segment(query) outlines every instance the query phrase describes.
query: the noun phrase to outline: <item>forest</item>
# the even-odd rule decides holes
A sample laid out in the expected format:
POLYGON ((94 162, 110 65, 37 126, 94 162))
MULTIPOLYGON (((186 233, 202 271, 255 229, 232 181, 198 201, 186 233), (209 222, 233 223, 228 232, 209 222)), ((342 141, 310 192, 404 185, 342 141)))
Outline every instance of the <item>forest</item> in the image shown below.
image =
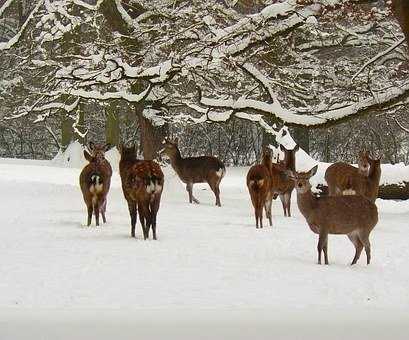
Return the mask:
POLYGON ((343 161, 356 162, 357 152, 366 149, 382 157, 384 163, 409 162, 407 100, 409 92, 406 43, 390 1, 302 0, 278 1, 274 0, 146 1, 88 0, 58 1, 0 0, 0 102, 0 156, 49 160, 75 140, 85 144, 89 141, 107 142, 113 145, 137 143, 139 152, 147 159, 155 159, 164 136, 180 136, 180 147, 186 155, 207 154, 217 155, 228 165, 236 166, 253 164, 260 159, 261 146, 268 144, 278 145, 274 137, 283 125, 289 126, 292 136, 303 149, 317 159, 326 162, 343 161))

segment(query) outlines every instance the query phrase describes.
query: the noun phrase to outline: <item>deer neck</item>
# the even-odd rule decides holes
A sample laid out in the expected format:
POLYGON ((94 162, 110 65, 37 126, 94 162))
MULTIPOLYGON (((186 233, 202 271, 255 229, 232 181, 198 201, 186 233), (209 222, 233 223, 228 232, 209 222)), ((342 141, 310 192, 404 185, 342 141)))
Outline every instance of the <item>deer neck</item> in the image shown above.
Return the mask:
POLYGON ((286 170, 290 170, 295 171, 295 158, 290 156, 287 156, 287 154, 283 161, 283 165, 286 170))
POLYGON ((311 213, 315 208, 317 204, 318 199, 312 194, 311 189, 310 189, 304 193, 299 193, 297 190, 297 204, 302 215, 308 220, 309 217, 311 213))
POLYGON ((172 167, 176 169, 180 167, 182 160, 183 159, 180 152, 178 148, 176 148, 176 150, 174 154, 170 156, 169 156, 172 167))

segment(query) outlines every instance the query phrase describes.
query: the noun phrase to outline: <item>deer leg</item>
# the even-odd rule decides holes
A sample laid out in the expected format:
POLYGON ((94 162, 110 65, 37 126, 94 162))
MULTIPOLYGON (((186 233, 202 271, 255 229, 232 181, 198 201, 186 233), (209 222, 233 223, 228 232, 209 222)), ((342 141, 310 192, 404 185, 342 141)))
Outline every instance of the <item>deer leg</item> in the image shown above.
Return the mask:
POLYGON ((96 222, 96 226, 99 226, 99 217, 100 209, 98 200, 96 199, 93 208, 94 206, 94 211, 96 222))
POLYGON ((280 194, 279 196, 282 203, 283 210, 284 212, 284 216, 287 216, 286 206, 285 202, 285 198, 283 194, 280 194))
POLYGON ((137 215, 137 210, 136 203, 130 200, 128 202, 128 207, 130 215, 131 221, 131 237, 135 238, 135 230, 137 215))
POLYGON ((367 257, 367 265, 369 265, 371 260, 371 247, 369 239, 369 235, 362 235, 359 233, 358 235, 360 240, 365 248, 365 252, 367 257))
POLYGON ((153 239, 156 240, 157 240, 156 233, 156 226, 157 214, 159 209, 161 196, 159 195, 161 194, 156 194, 151 208, 152 214, 152 225, 153 239))
POLYGON ((220 198, 220 194, 218 178, 217 178, 214 182, 212 178, 212 180, 208 181, 208 183, 211 189, 214 193, 216 198, 216 206, 217 206, 221 207, 220 198))
POLYGON ((327 237, 325 242, 323 248, 325 263, 327 265, 329 264, 328 259, 328 237, 327 237))
POLYGON ((267 218, 269 219, 270 226, 272 226, 272 199, 271 195, 269 195, 266 200, 264 206, 267 218))
POLYGON ((87 222, 87 223, 88 228, 91 224, 93 209, 93 208, 92 204, 91 204, 87 206, 88 217, 87 222))
POLYGON ((106 207, 107 202, 106 198, 105 198, 102 205, 101 204, 101 209, 100 209, 103 221, 103 223, 106 223, 106 215, 105 217, 106 207))
POLYGON ((351 242, 354 244, 356 252, 351 264, 352 265, 356 264, 360 256, 363 249, 363 245, 361 241, 359 239, 356 233, 353 232, 347 235, 351 242))
POLYGON ((285 202, 287 210, 287 216, 290 217, 291 217, 290 207, 291 205, 291 191, 287 192, 286 192, 284 196, 285 200, 285 202))
POLYGON ((318 254, 318 264, 321 264, 321 254, 325 244, 327 242, 327 238, 328 236, 327 232, 323 231, 323 228, 321 228, 319 235, 319 239, 317 248, 318 254))
POLYGON ((189 203, 194 203, 199 204, 199 202, 193 195, 193 183, 187 183, 186 188, 187 192, 188 190, 189 196, 189 203))
POLYGON ((149 207, 149 203, 145 202, 138 204, 138 206, 140 216, 140 220, 145 240, 149 238, 149 231, 151 224, 151 220, 149 207))

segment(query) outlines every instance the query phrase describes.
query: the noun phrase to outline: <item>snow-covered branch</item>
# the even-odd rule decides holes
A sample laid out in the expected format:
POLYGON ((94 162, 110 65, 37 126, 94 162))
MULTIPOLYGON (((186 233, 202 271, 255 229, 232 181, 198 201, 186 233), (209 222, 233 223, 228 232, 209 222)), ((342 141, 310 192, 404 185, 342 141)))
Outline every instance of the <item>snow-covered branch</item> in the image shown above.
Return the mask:
POLYGON ((0 51, 3 50, 7 50, 9 49, 17 43, 24 32, 26 28, 29 23, 34 17, 35 15, 43 4, 45 0, 38 0, 37 4, 28 17, 16 35, 7 42, 0 42, 0 51))
POLYGON ((371 97, 365 98, 336 109, 329 109, 325 112, 319 113, 309 112, 311 113, 300 113, 296 111, 283 108, 275 103, 267 103, 259 100, 240 98, 236 100, 232 99, 215 99, 204 97, 200 98, 200 103, 205 106, 212 108, 218 108, 247 111, 254 111, 259 112, 265 115, 272 115, 278 118, 287 124, 310 126, 318 126, 332 123, 352 116, 357 114, 361 114, 367 112, 372 109, 382 108, 409 97, 409 83, 405 83, 400 86, 376 93, 371 97))

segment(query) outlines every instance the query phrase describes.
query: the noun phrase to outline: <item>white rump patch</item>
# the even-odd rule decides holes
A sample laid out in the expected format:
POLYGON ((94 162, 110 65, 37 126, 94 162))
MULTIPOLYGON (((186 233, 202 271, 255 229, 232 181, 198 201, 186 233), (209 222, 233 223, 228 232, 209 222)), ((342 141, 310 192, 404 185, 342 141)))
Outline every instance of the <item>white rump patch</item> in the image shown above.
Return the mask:
POLYGON ((216 176, 220 178, 224 176, 225 172, 226 171, 222 168, 221 168, 217 171, 216 172, 216 176))
POLYGON ((344 195, 356 195, 356 191, 352 189, 348 189, 346 190, 345 190, 341 193, 344 195))
POLYGON ((155 191, 155 184, 151 181, 149 185, 146 186, 146 189, 147 193, 151 194, 152 193, 155 191))

